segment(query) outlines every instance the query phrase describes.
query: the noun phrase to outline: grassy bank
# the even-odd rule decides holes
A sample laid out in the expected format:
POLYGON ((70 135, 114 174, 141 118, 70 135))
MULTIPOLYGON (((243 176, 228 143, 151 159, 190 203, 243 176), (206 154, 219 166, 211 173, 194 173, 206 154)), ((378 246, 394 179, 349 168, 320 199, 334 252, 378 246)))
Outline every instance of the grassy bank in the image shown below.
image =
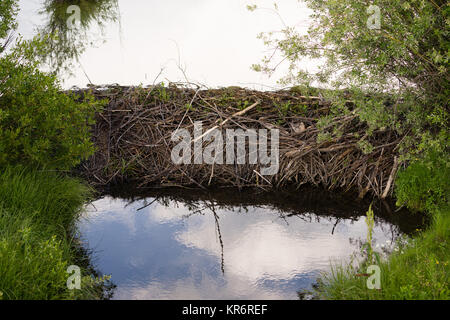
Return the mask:
POLYGON ((316 293, 321 299, 349 299, 353 300, 362 299, 450 299, 449 278, 449 271, 450 250, 448 246, 450 238, 450 209, 446 207, 433 214, 433 221, 430 227, 416 237, 412 238, 407 245, 400 247, 386 259, 381 259, 371 263, 363 263, 356 268, 349 265, 334 265, 331 271, 322 278, 316 293), (380 267, 381 275, 381 290, 367 288, 367 277, 356 275, 366 273, 369 264, 375 264, 380 267))
MULTIPOLYGON (((0 299, 53 299, 94 298, 99 297, 99 292, 90 276, 83 276, 81 290, 68 290, 66 282, 68 278, 67 267, 77 262, 77 256, 71 236, 71 230, 83 204, 90 195, 90 189, 76 179, 70 178, 51 172, 29 170, 19 167, 8 167, 0 173, 0 299)), ((82 276, 87 273, 82 270, 82 276)))
MULTIPOLYGON (((422 156, 409 163, 408 167, 400 171, 396 179, 395 190, 398 205, 403 205, 416 212, 426 212, 432 219, 431 223, 426 230, 420 230, 416 236, 398 243, 396 249, 388 258, 382 258, 378 255, 370 255, 371 249, 370 227, 367 243, 363 252, 366 258, 359 266, 355 267, 351 265, 334 265, 331 271, 322 278, 316 291, 316 296, 327 299, 450 299, 449 275, 450 271, 450 250, 449 246, 450 236, 450 186, 448 182, 450 178, 450 170, 448 152, 444 147, 449 144, 444 141, 425 152, 422 156), (369 265, 377 265, 380 269, 380 290, 367 288, 367 274, 372 272, 367 270, 369 265)), ((370 222, 370 209, 367 216, 370 222)))

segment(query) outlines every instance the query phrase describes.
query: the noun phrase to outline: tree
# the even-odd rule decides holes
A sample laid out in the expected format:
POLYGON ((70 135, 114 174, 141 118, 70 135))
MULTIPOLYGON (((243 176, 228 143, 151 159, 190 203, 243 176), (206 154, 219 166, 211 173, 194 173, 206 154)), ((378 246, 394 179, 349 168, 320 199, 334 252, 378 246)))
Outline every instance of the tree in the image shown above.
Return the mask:
MULTIPOLYGON (((449 138, 448 131, 449 117, 448 108, 449 80, 448 68, 449 60, 449 17, 450 7, 445 0, 414 0, 404 1, 382 0, 375 1, 361 0, 350 1, 342 0, 304 0, 313 11, 311 27, 306 35, 299 34, 295 28, 287 27, 278 34, 261 34, 260 38, 275 51, 280 53, 281 60, 289 64, 289 72, 280 82, 287 84, 315 85, 331 87, 336 90, 326 91, 327 97, 339 105, 341 89, 351 92, 360 120, 369 123, 369 133, 378 128, 390 127, 407 136, 402 143, 405 158, 411 158, 413 153, 421 152, 428 146, 448 152, 449 138), (299 62, 306 58, 311 59, 324 59, 319 72, 309 73, 299 67, 299 62)), ((254 66, 254 70, 269 73, 274 71, 273 64, 278 65, 280 61, 274 61, 276 55, 270 55, 263 59, 262 63, 254 66)), ((345 107, 335 108, 336 112, 349 112, 345 107)), ((255 5, 248 8, 254 11, 255 5)))

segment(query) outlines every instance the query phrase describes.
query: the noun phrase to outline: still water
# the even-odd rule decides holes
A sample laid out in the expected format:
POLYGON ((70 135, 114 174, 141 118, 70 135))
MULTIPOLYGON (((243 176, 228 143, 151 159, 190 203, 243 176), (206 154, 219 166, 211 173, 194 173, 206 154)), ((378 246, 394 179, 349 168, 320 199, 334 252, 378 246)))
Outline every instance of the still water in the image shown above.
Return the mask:
MULTIPOLYGON (((364 213, 369 204, 343 200, 321 192, 301 191, 279 194, 267 194, 252 190, 241 192, 230 190, 204 194, 188 191, 149 194, 140 196, 116 195, 105 195, 88 206, 78 225, 80 236, 86 248, 92 251, 92 262, 99 273, 111 275, 113 283, 117 286, 112 299, 297 299, 299 290, 310 288, 322 271, 328 271, 331 262, 347 261, 366 238, 367 230, 364 213)), ((390 212, 381 205, 378 209, 374 231, 375 242, 383 245, 395 240, 400 234, 410 232, 421 223, 404 217, 402 212, 390 212)))

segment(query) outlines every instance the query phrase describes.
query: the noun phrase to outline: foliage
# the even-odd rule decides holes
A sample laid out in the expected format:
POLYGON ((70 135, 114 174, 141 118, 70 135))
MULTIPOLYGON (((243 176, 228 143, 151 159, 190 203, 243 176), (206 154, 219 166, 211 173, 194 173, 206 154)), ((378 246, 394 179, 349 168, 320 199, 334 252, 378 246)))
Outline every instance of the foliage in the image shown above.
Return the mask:
MULTIPOLYGON (((17 0, 2 0, 0 3, 0 39, 4 39, 8 36, 8 32, 16 28, 17 24, 15 21, 15 17, 17 13, 17 0)), ((5 46, 8 41, 0 45, 0 53, 3 51, 5 46)))
MULTIPOLYGON (((29 41, 18 40, 14 48, 0 56, 0 167, 13 164, 25 164, 36 167, 43 167, 59 169, 68 169, 76 165, 83 159, 88 157, 93 151, 93 146, 90 140, 90 127, 93 122, 94 113, 98 111, 103 102, 94 101, 93 97, 88 94, 82 99, 73 95, 63 93, 55 74, 39 71, 40 62, 38 58, 48 51, 45 38, 36 37, 29 41)), ((0 6, 0 14, 8 18, 9 25, 1 24, 2 36, 15 27, 16 1, 7 1, 0 6)))
POLYGON ((7 54, 0 57, 0 167, 10 164, 20 163, 35 166, 62 169, 67 169, 79 163, 81 159, 87 158, 93 151, 93 146, 90 140, 90 126, 93 122, 94 113, 98 110, 102 102, 94 101, 93 97, 88 95, 78 103, 79 98, 72 95, 63 93, 55 75, 42 72, 38 69, 39 63, 35 57, 46 48, 41 40, 35 39, 31 41, 19 40, 16 46, 7 54))
POLYGON ((412 161, 407 168, 399 173, 396 182, 396 188, 397 204, 401 205, 406 204, 411 209, 415 211, 421 211, 434 212, 439 208, 450 204, 450 187, 449 183, 450 179, 450 164, 448 159, 445 155, 434 150, 426 153, 424 158, 412 161))
MULTIPOLYGON (((289 63, 289 73, 280 81, 285 84, 291 83, 306 86, 314 85, 342 90, 327 91, 326 98, 336 103, 345 95, 350 94, 355 103, 355 112, 369 127, 369 137, 375 130, 390 127, 412 138, 403 140, 402 150, 404 155, 403 159, 412 158, 409 152, 417 148, 417 143, 427 137, 431 142, 441 132, 448 133, 449 116, 447 99, 449 90, 448 63, 450 7, 446 1, 441 0, 425 1, 421 0, 403 1, 380 0, 375 3, 380 10, 380 28, 371 28, 369 24, 376 11, 369 11, 372 1, 320 0, 305 0, 306 4, 315 12, 311 15, 312 23, 307 34, 301 34, 293 27, 286 27, 278 33, 260 34, 260 38, 277 54, 270 54, 262 60, 262 64, 253 66, 256 71, 272 73, 281 62, 289 63), (324 62, 317 72, 308 72, 299 66, 304 59, 311 59, 324 62)), ((255 10, 257 6, 249 6, 249 10, 255 10)), ((336 110, 337 114, 342 114, 343 110, 336 110)))
MULTIPOLYGON (((88 275, 83 276, 81 280, 82 290, 69 291, 66 284, 68 276, 66 270, 69 265, 78 261, 84 273, 87 273, 85 260, 79 260, 78 248, 70 236, 80 208, 90 195, 92 191, 76 179, 61 176, 54 171, 35 171, 10 164, 24 164, 36 168, 68 169, 90 154, 93 150, 89 133, 94 114, 102 102, 95 102, 91 95, 87 94, 82 98, 63 93, 55 74, 40 72, 38 57, 46 53, 46 38, 36 38, 29 41, 18 40, 15 47, 7 53, 0 51, 0 120, 0 299, 53 299, 102 298, 104 278, 95 279, 88 275)), ((6 0, 0 3, 0 39, 6 37, 16 26, 17 1, 6 0)), ((3 42, 3 49, 8 42, 9 38, 3 42)))

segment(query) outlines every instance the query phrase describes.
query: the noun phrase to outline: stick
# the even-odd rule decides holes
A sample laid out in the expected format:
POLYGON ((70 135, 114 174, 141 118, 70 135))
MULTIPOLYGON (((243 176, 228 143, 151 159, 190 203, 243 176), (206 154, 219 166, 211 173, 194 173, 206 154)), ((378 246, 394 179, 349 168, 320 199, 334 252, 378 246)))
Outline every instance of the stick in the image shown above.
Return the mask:
POLYGON ((391 172, 385 189, 381 197, 381 199, 385 199, 386 198, 391 187, 392 181, 393 183, 394 176, 397 170, 398 164, 398 158, 396 155, 394 158, 394 162, 393 167, 391 172))
MULTIPOLYGON (((259 101, 257 101, 257 102, 246 108, 245 109, 235 113, 223 121, 220 125, 220 126, 222 126, 234 117, 239 116, 244 114, 255 107, 261 102, 259 101)), ((219 125, 215 125, 215 126, 211 128, 201 135, 192 141, 195 142, 199 140, 214 130, 220 127, 219 126, 219 125)))

